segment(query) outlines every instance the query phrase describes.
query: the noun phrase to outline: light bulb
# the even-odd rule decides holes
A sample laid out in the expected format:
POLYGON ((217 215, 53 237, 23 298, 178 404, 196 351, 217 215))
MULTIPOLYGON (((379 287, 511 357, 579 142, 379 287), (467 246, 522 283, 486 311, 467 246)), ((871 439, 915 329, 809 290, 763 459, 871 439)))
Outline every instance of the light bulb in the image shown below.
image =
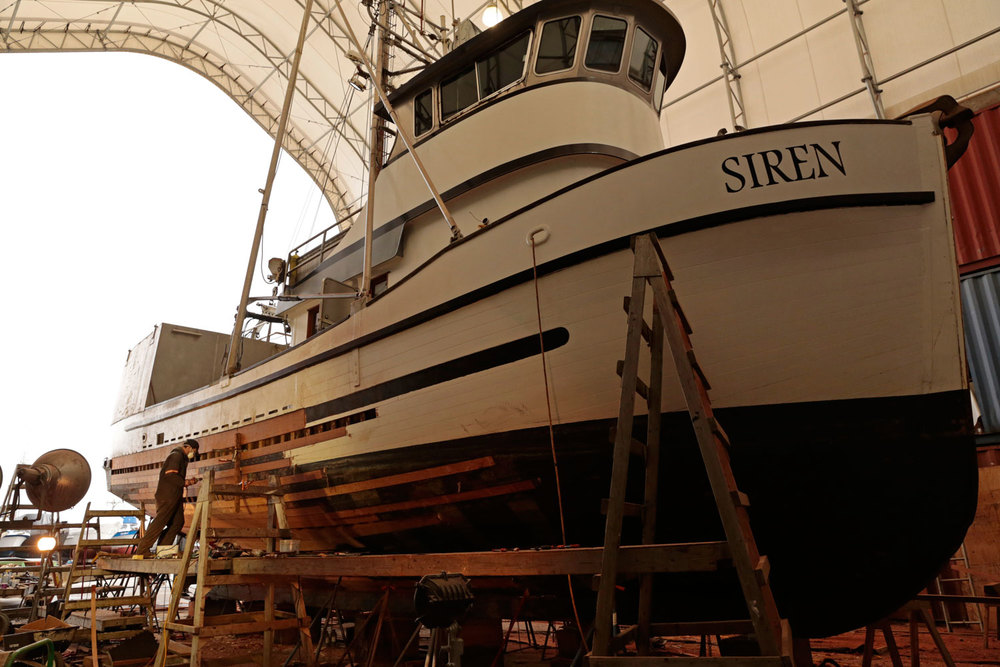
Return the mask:
POLYGON ((55 548, 56 544, 56 539, 51 536, 43 536, 38 540, 37 545, 38 549, 42 552, 46 552, 50 551, 55 548))
POLYGON ((483 23, 487 28, 492 27, 499 23, 504 18, 502 13, 496 4, 489 4, 484 10, 481 17, 483 23))

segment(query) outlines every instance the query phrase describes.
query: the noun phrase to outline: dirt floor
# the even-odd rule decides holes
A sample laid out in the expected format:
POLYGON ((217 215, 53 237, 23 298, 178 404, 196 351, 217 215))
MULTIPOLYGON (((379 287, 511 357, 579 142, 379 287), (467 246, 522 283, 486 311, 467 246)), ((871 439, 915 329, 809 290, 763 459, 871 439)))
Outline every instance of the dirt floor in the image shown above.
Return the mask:
MULTIPOLYGON (((1000 665, 1000 642, 994 632, 987 649, 981 630, 965 629, 946 632, 941 627, 940 634, 956 666, 987 665, 1000 665)), ((833 637, 811 641, 813 664, 845 667, 862 665, 865 634, 863 629, 833 637)), ((503 667, 537 667, 545 666, 568 667, 570 660, 567 656, 560 659, 553 639, 544 648, 538 645, 544 637, 544 628, 538 628, 535 633, 536 645, 530 645, 523 633, 513 633, 503 661, 503 667)), ((222 637, 208 640, 204 656, 211 658, 227 657, 247 653, 259 655, 262 649, 260 637, 222 637)), ((698 656, 701 646, 700 637, 682 637, 663 641, 657 653, 666 656, 698 656)), ((945 660, 939 652, 926 628, 921 626, 918 633, 919 665, 946 665, 945 660)), ((909 625, 903 621, 890 625, 903 664, 913 666, 909 625)), ((893 664, 882 633, 878 630, 874 644, 873 666, 889 666, 893 664)), ((324 647, 319 664, 337 665, 343 656, 344 647, 324 647)), ((276 645, 272 665, 282 665, 291 651, 291 645, 276 645)), ((710 655, 719 655, 717 648, 711 640, 707 648, 710 655)), ((466 661, 464 667, 490 667, 490 664, 474 665, 466 661)), ((392 667, 391 661, 382 666, 381 661, 375 661, 376 667, 392 667)))

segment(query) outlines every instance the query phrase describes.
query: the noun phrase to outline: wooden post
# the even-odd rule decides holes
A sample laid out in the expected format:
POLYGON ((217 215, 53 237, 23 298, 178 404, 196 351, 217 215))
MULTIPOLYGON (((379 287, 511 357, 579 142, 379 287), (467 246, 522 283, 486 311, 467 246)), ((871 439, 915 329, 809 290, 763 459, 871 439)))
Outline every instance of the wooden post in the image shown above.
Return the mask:
POLYGON ((184 549, 177 574, 172 585, 170 601, 163 625, 160 648, 155 661, 155 667, 164 667, 166 663, 170 633, 168 625, 175 622, 181 595, 184 589, 184 583, 191 559, 195 538, 202 514, 203 500, 207 499, 212 478, 210 474, 208 482, 203 484, 199 492, 191 524, 191 530, 186 539, 184 549))
POLYGON ((610 654, 612 628, 611 624, 614 602, 618 554, 620 544, 627 478, 628 460, 631 442, 639 352, 646 281, 645 276, 633 275, 627 334, 626 351, 622 374, 622 387, 613 455, 612 475, 604 540, 604 547, 595 618, 594 638, 592 649, 594 655, 605 656, 610 654))
MULTIPOLYGON (((199 493, 198 505, 201 506, 200 523, 196 529, 196 524, 192 521, 192 529, 185 544, 185 552, 188 552, 188 547, 194 544, 194 535, 198 535, 202 542, 199 547, 196 574, 196 593, 194 601, 193 627, 197 629, 204 625, 205 615, 205 601, 208 591, 205 582, 209 567, 210 551, 207 539, 209 530, 212 505, 212 488, 214 484, 214 471, 210 471, 201 491, 205 493, 204 499, 199 493)), ((191 653, 191 667, 201 667, 202 663, 201 648, 201 638, 196 630, 192 636, 191 653)), ((186 567, 184 572, 177 574, 178 578, 186 578, 186 567)))
POLYGON ((91 630, 90 634, 91 638, 91 654, 93 667, 100 667, 98 655, 99 649, 97 635, 97 622, 96 615, 97 607, 96 603, 97 599, 97 589, 96 585, 91 585, 90 589, 91 597, 91 605, 90 609, 91 615, 91 630))
POLYGON ((271 663, 271 655, 273 651, 274 634, 273 625, 274 620, 275 590, 275 583, 269 582, 266 589, 264 607, 264 619, 267 626, 263 633, 263 644, 262 667, 270 667, 271 663))
MULTIPOLYGON (((646 439, 644 504, 642 544, 653 544, 655 540, 658 493, 662 391, 663 361, 663 327, 658 308, 654 302, 650 350, 650 373, 647 400, 647 434, 646 439)), ((653 575, 647 572, 641 576, 638 605, 636 647, 639 655, 650 655, 650 635, 653 575)))
POLYGON ((301 584, 301 580, 297 578, 295 581, 290 584, 296 615, 299 621, 300 655, 305 663, 310 666, 315 664, 316 660, 311 636, 308 616, 301 584))

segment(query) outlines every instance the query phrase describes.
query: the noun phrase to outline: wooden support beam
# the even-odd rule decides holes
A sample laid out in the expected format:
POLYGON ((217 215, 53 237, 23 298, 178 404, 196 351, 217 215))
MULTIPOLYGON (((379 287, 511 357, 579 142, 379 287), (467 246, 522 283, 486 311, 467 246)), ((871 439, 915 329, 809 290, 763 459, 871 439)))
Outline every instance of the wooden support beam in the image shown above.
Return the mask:
MULTIPOLYGON (((561 549, 430 554, 390 554, 384 555, 266 558, 241 558, 232 560, 232 574, 244 575, 294 574, 311 578, 363 577, 374 578, 418 578, 426 574, 443 571, 463 573, 467 577, 496 576, 500 577, 517 576, 588 575, 601 572, 602 547, 561 549)), ((633 545, 621 547, 617 572, 626 573, 659 572, 714 571, 729 560, 729 545, 721 541, 664 545, 633 545)))

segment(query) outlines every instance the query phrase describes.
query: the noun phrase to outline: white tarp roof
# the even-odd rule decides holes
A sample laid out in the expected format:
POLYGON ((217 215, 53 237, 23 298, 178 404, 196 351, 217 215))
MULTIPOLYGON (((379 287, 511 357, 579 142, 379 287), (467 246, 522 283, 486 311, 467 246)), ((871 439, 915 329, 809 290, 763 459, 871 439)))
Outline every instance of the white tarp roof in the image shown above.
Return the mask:
MULTIPOLYGON (((712 135, 722 128, 731 129, 730 86, 721 76, 721 39, 737 72, 743 109, 735 108, 740 125, 755 127, 795 120, 877 116, 872 99, 862 80, 864 71, 847 4, 842 0, 670 0, 666 3, 686 30, 688 50, 684 65, 666 97, 662 123, 668 146, 712 135), (717 34, 713 8, 729 31, 717 34)), ((0 0, 0 52, 51 51, 125 51, 151 54, 179 63, 208 78, 274 135, 305 2, 295 0, 0 0)), ((872 71, 888 118, 942 93, 962 98, 1000 83, 1000 0, 858 0, 872 71)), ((320 187, 338 218, 359 206, 364 197, 371 90, 359 94, 347 84, 356 67, 345 55, 350 46, 333 0, 315 0, 284 147, 320 187)), ((452 13, 478 21, 484 2, 473 0, 394 0, 408 9, 396 11, 395 28, 411 42, 407 49, 441 56, 443 46, 432 37, 431 23, 452 22, 452 13)), ((343 3, 358 38, 366 40, 371 23, 368 9, 356 0, 343 3)), ((398 71, 412 67, 416 60, 399 50, 389 68, 398 71)), ((501 6, 516 10, 516 5, 501 0, 501 6)), ((406 76, 392 80, 398 86, 406 76)))

